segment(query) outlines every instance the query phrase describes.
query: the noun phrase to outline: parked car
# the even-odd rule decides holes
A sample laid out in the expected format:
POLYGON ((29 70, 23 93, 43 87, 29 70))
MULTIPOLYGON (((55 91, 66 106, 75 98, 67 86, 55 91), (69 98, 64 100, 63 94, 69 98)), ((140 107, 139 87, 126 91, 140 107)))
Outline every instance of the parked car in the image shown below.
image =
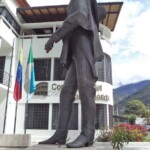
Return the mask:
POLYGON ((150 125, 146 125, 148 124, 144 125, 145 128, 149 131, 150 131, 150 125))

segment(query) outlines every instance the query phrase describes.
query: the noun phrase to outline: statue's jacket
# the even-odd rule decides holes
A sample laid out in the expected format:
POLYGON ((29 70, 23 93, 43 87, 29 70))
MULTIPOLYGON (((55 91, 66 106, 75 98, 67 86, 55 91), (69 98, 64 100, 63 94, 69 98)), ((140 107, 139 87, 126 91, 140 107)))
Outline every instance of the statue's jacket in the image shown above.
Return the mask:
MULTIPOLYGON (((53 39, 54 37, 54 41, 57 42, 61 39, 63 40, 63 44, 62 51, 60 59, 60 62, 66 66, 68 68, 70 64, 72 57, 71 59, 70 49, 72 49, 75 47, 70 47, 70 41, 72 37, 77 36, 78 36, 76 32, 76 31, 81 30, 82 32, 82 29, 86 31, 88 31, 87 32, 91 38, 92 55, 91 57, 87 51, 87 49, 83 48, 83 52, 89 61, 90 64, 93 72, 94 76, 97 77, 95 69, 95 62, 100 61, 103 59, 103 52, 99 37, 98 32, 98 24, 96 21, 96 16, 95 18, 96 13, 93 11, 96 11, 97 8, 95 8, 96 4, 96 0, 71 0, 69 5, 68 8, 68 16, 65 20, 63 24, 52 36, 53 39)), ((87 44, 85 43, 81 44, 83 45, 87 44)), ((80 31, 79 34, 80 36, 80 31)))

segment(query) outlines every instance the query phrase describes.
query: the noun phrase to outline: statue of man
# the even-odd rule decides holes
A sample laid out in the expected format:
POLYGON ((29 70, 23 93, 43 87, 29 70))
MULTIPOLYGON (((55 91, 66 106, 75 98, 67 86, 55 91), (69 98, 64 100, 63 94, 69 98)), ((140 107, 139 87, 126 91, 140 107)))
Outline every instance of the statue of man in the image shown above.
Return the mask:
POLYGON ((81 100, 82 116, 82 130, 79 136, 72 142, 67 144, 67 148, 77 148, 92 145, 93 143, 95 131, 95 113, 96 109, 95 100, 95 94, 96 92, 94 87, 97 77, 95 67, 95 62, 103 60, 103 53, 99 38, 98 31, 98 27, 99 21, 97 9, 97 4, 96 0, 71 0, 68 7, 68 15, 61 27, 53 34, 45 45, 45 49, 48 53, 52 48, 54 43, 56 43, 62 39, 63 43, 62 53, 60 58, 60 62, 67 68, 67 74, 64 83, 63 87, 60 94, 60 99, 59 116, 58 125, 54 135, 45 141, 38 143, 41 144, 65 144, 68 132, 68 125, 71 115, 73 104, 77 90, 79 90, 80 100, 81 100))

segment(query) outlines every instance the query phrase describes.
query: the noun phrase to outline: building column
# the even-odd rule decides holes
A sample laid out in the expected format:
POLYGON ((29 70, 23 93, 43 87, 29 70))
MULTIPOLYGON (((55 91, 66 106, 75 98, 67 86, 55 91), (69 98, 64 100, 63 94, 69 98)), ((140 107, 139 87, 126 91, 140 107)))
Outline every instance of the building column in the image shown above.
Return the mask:
POLYGON ((110 122, 109 117, 109 105, 107 103, 106 107, 107 111, 107 130, 111 129, 110 128, 110 124, 109 120, 110 122))

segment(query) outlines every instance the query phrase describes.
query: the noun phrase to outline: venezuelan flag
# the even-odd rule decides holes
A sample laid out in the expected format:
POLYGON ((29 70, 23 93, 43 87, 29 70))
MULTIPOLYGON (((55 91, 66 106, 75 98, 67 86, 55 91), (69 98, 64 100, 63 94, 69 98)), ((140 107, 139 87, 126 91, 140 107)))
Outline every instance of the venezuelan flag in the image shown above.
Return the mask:
POLYGON ((21 47, 20 54, 18 63, 17 72, 16 79, 14 88, 14 92, 13 96, 16 102, 18 102, 22 97, 22 64, 23 58, 22 53, 22 49, 21 47))

